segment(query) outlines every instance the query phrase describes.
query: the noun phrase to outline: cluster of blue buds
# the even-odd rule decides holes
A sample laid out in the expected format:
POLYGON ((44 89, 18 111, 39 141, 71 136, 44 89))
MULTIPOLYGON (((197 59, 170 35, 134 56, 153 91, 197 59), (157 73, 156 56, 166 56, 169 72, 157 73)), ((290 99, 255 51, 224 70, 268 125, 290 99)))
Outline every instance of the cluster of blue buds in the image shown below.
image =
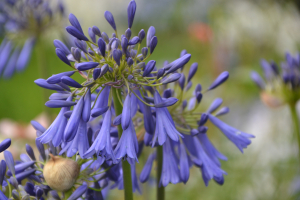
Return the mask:
POLYGON ((37 40, 43 35, 48 32, 51 28, 55 27, 58 21, 58 17, 60 20, 64 15, 64 5, 58 0, 55 7, 52 6, 53 3, 47 0, 2 0, 0 3, 0 36, 3 36, 4 38, 0 46, 0 77, 7 79, 11 78, 14 73, 24 71, 30 60, 33 48, 37 40))
MULTIPOLYGON (((88 29, 89 39, 84 33, 78 20, 73 14, 68 15, 71 26, 66 27, 67 32, 75 38, 75 46, 69 50, 64 43, 58 40, 54 41, 57 56, 66 64, 70 66, 72 70, 53 75, 47 79, 38 79, 34 82, 39 86, 56 92, 51 95, 45 105, 51 108, 61 108, 60 112, 47 130, 35 121, 31 123, 37 131, 36 144, 39 150, 41 163, 36 161, 30 150, 26 150, 29 156, 21 155, 22 163, 34 163, 26 168, 22 168, 21 173, 30 171, 30 175, 21 177, 27 178, 33 191, 32 195, 37 195, 37 186, 43 191, 43 197, 47 197, 47 191, 65 192, 67 190, 60 191, 55 184, 61 172, 65 171, 63 165, 53 165, 54 160, 64 159, 64 162, 76 161, 80 168, 79 173, 70 180, 72 184, 65 188, 71 190, 78 183, 82 184, 71 196, 99 199, 94 195, 104 195, 103 191, 114 188, 123 189, 126 183, 122 177, 123 173, 122 164, 129 162, 131 169, 132 190, 141 192, 139 182, 145 182, 149 179, 153 165, 160 155, 158 149, 162 149, 162 172, 160 176, 160 184, 163 188, 170 183, 175 184, 181 182, 186 183, 189 178, 189 171, 192 166, 198 167, 202 173, 203 179, 206 185, 213 179, 219 184, 223 184, 225 171, 221 169, 220 160, 228 159, 214 147, 207 134, 207 120, 213 123, 242 152, 251 142, 253 135, 242 132, 222 122, 218 117, 229 112, 228 106, 220 108, 223 99, 216 98, 207 110, 199 111, 199 107, 204 93, 216 88, 227 80, 229 76, 228 72, 221 73, 207 89, 202 89, 201 85, 197 83, 192 92, 192 80, 198 68, 198 64, 194 63, 190 65, 189 73, 187 77, 183 74, 183 70, 192 56, 184 50, 180 53, 180 57, 172 62, 165 62, 163 67, 157 68, 155 60, 148 60, 154 51, 158 41, 155 35, 155 29, 152 25, 146 33, 143 29, 134 37, 131 31, 137 4, 132 0, 128 6, 128 28, 119 39, 113 15, 107 10, 104 15, 114 31, 111 37, 95 26, 88 29), (149 147, 152 151, 138 178, 135 168, 144 149, 149 147), (84 81, 80 83, 71 78, 74 73, 78 73, 83 77, 84 81), (37 177, 43 181, 35 187, 32 182, 38 183, 37 177), (47 170, 51 164, 53 172, 47 170), (142 47, 145 39, 146 46, 142 47)), ((10 171, 20 163, 16 164, 12 161, 7 161, 10 171)), ((6 184, 10 183, 8 176, 6 184)))
POLYGON ((293 57, 290 53, 286 53, 286 61, 281 63, 281 71, 274 61, 268 62, 265 60, 261 60, 261 64, 266 82, 261 77, 257 72, 251 72, 251 78, 261 90, 261 98, 263 102, 267 105, 271 107, 276 107, 287 104, 295 104, 300 98, 300 53, 293 57))

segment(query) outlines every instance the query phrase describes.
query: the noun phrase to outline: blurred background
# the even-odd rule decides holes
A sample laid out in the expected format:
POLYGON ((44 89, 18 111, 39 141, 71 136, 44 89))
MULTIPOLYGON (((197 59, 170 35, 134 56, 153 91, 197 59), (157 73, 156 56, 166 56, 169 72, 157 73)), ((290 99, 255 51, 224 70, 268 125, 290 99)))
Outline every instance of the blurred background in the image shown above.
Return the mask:
MULTIPOLYGON (((245 132, 251 133, 256 136, 249 148, 242 154, 218 130, 211 127, 209 133, 215 146, 228 157, 228 161, 222 162, 222 167, 228 174, 225 178, 225 184, 220 186, 213 182, 206 188, 203 182, 200 171, 192 168, 190 179, 187 184, 169 185, 166 189, 166 199, 184 199, 209 200, 222 199, 265 200, 300 199, 300 184, 299 163, 297 155, 297 146, 292 129, 292 123, 287 106, 271 110, 261 103, 259 97, 259 91, 249 76, 252 70, 262 72, 259 63, 262 58, 279 63, 284 60, 286 51, 296 55, 300 47, 300 1, 296 0, 255 0, 251 1, 247 0, 137 0, 137 10, 133 28, 133 35, 137 35, 140 29, 148 30, 149 26, 155 26, 158 39, 158 44, 151 58, 157 60, 157 67, 162 67, 164 60, 171 61, 179 57, 181 50, 186 49, 192 56, 190 63, 199 62, 199 67, 195 78, 205 89, 223 71, 229 71, 230 77, 226 83, 217 89, 205 95, 202 105, 204 111, 212 100, 217 97, 223 98, 224 104, 230 107, 231 113, 221 118, 227 123, 245 132)), ((46 36, 43 42, 35 46, 28 68, 21 74, 15 74, 11 80, 0 79, 0 140, 9 137, 13 137, 13 146, 9 149, 17 155, 25 150, 25 143, 33 143, 35 136, 35 132, 30 126, 30 120, 34 119, 48 127, 56 113, 60 109, 52 109, 52 118, 45 115, 45 109, 43 97, 43 89, 35 85, 33 81, 41 77, 38 61, 43 57, 43 64, 47 70, 48 76, 65 71, 68 66, 62 63, 56 55, 52 40, 60 39, 60 35, 54 32, 46 36)), ((66 14, 72 13, 76 15, 86 33, 88 28, 96 25, 110 36, 113 31, 103 16, 106 9, 113 13, 118 28, 118 32, 122 34, 127 28, 127 6, 130 0, 65 0, 66 14)), ((155 199, 155 182, 142 185, 143 191, 142 195, 137 194, 135 199, 155 199)), ((109 194, 108 199, 122 199, 123 191, 114 191, 109 194)), ((140 173, 142 164, 136 166, 140 173)), ((140 158, 140 163, 144 162, 146 158, 140 158)))

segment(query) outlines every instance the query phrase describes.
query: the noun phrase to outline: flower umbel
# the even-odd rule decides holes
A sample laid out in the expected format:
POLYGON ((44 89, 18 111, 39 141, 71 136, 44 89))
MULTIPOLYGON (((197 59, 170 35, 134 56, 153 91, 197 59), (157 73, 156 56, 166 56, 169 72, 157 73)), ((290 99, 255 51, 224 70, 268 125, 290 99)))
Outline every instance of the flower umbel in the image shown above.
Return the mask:
MULTIPOLYGON (((201 170, 205 185, 213 178, 218 184, 223 184, 225 171, 221 169, 220 159, 227 160, 213 145, 206 134, 208 129, 205 125, 208 119, 226 135, 241 151, 251 143, 250 139, 252 135, 241 132, 219 120, 216 116, 225 114, 229 111, 227 107, 219 109, 222 99, 216 99, 209 108, 201 112, 199 106, 205 92, 212 90, 226 81, 229 76, 228 72, 222 72, 204 92, 201 85, 197 84, 194 91, 191 91, 192 81, 197 71, 198 63, 192 63, 187 79, 182 70, 187 65, 192 56, 183 50, 179 58, 162 66, 157 66, 156 60, 148 60, 154 52, 158 42, 153 25, 149 28, 146 35, 143 29, 136 36, 132 36, 131 28, 133 24, 137 4, 132 0, 128 6, 128 29, 119 37, 113 15, 108 10, 103 15, 114 31, 111 37, 95 26, 88 29, 89 38, 84 34, 78 19, 72 14, 68 15, 71 25, 66 28, 67 32, 75 38, 75 46, 68 50, 62 42, 55 41, 57 56, 73 70, 51 76, 47 80, 39 79, 35 81, 38 86, 55 91, 49 98, 45 106, 62 109, 56 118, 47 130, 34 122, 33 124, 37 131, 38 135, 36 143, 44 163, 53 162, 53 158, 49 161, 49 153, 62 156, 54 158, 59 160, 69 158, 68 162, 72 160, 81 166, 78 178, 74 177, 66 189, 70 191, 75 184, 83 184, 71 195, 70 199, 82 196, 90 196, 92 190, 99 192, 103 195, 102 189, 118 187, 125 189, 125 199, 131 199, 132 191, 140 191, 135 168, 138 162, 138 158, 144 151, 145 147, 154 149, 149 158, 140 176, 139 181, 144 182, 148 180, 154 162, 161 163, 157 168, 162 170, 157 178, 161 187, 165 187, 170 183, 188 182, 190 167, 195 166, 201 170), (78 83, 71 76, 75 73, 79 73, 84 80, 78 83), (146 44, 145 48, 143 42, 146 37, 146 44), (46 151, 43 145, 47 145, 46 151)), ((40 169, 36 163, 30 175, 38 176, 40 169)), ((28 147, 29 157, 27 161, 36 160, 28 147)), ((59 190, 49 182, 44 174, 46 183, 53 189, 59 190)), ((10 162, 7 166, 13 166, 10 162)))

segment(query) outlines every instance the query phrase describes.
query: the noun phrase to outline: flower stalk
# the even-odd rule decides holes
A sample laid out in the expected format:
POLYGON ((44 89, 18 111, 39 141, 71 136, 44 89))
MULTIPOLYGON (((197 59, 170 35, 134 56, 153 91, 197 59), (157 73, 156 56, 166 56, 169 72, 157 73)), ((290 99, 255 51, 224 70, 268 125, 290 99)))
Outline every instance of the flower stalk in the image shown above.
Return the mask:
MULTIPOLYGON (((127 161, 123 161, 122 164, 123 173, 124 193, 124 199, 127 200, 133 200, 132 184, 131 173, 131 169, 130 165, 127 161)), ((118 98, 120 91, 117 89, 112 87, 112 93, 115 111, 116 112, 116 116, 120 115, 122 113, 123 107, 118 98)), ((118 125, 118 132, 119 138, 121 137, 123 130, 121 125, 118 125)))
POLYGON ((157 200, 164 200, 165 198, 165 187, 161 185, 160 186, 160 181, 162 172, 163 158, 163 148, 162 146, 158 146, 157 149, 157 200))
POLYGON ((300 162, 300 133, 299 118, 297 113, 296 104, 297 103, 292 103, 290 104, 289 105, 291 114, 294 128, 293 132, 297 135, 298 147, 298 152, 299 150, 298 154, 299 160, 300 162))

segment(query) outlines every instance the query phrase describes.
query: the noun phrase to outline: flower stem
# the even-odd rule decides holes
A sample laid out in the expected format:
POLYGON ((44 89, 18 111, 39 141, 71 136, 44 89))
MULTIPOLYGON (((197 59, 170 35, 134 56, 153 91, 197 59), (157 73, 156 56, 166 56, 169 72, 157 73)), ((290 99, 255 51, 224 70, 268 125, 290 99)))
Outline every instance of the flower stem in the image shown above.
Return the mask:
MULTIPOLYGON (((132 184, 131 175, 131 168, 130 164, 126 161, 123 161, 122 164, 123 174, 124 192, 124 200, 133 200, 132 184)), ((115 113, 116 111, 116 116, 120 115, 122 112, 123 107, 122 106, 118 99, 118 93, 121 91, 117 89, 112 87, 112 93, 114 105, 115 113)), ((119 137, 121 137, 123 131, 121 125, 118 125, 118 129, 119 137)), ((119 95, 120 97, 120 94, 119 95)))
POLYGON ((158 146, 157 149, 157 200, 164 200, 165 198, 165 188, 163 186, 159 186, 159 184, 161 177, 162 170, 163 158, 163 148, 162 146, 158 146))
POLYGON ((296 103, 293 103, 289 105, 290 107, 290 109, 291 113, 294 126, 294 131, 297 136, 298 143, 298 147, 299 153, 298 151, 299 160, 300 162, 300 131, 299 120, 296 108, 296 103))

